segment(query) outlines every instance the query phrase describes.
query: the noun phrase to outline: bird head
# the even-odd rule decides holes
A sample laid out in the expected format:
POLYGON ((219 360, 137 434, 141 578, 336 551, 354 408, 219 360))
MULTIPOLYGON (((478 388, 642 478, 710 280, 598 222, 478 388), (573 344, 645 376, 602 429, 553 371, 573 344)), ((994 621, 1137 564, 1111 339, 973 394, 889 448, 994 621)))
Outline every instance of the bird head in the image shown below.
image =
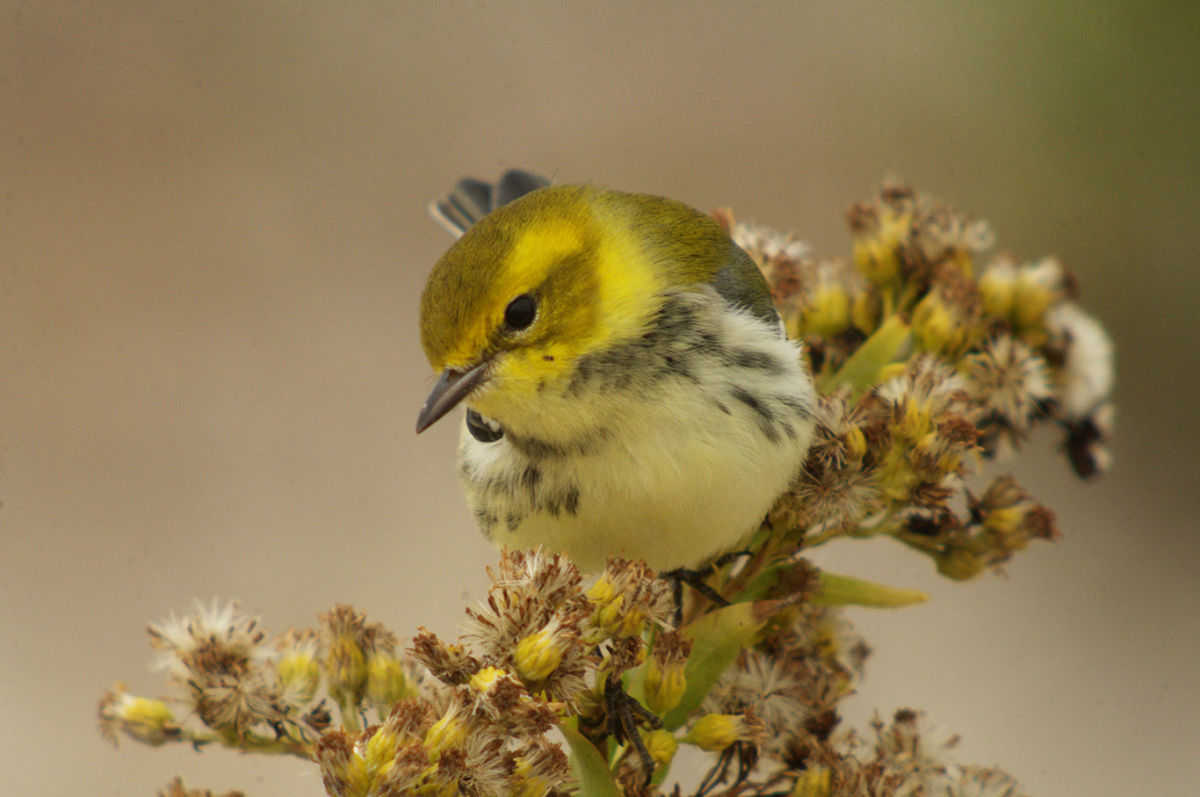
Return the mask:
MULTIPOLYGON (((564 393, 580 358, 642 334, 661 305, 663 291, 671 286, 708 281, 737 248, 713 219, 681 203, 658 197, 609 191, 588 186, 565 185, 541 188, 496 209, 468 229, 434 266, 421 299, 420 324, 422 345, 432 367, 441 374, 418 418, 417 431, 422 431, 462 402, 509 427, 544 424, 564 393)), ((586 410, 577 402, 566 402, 576 415, 586 410)))

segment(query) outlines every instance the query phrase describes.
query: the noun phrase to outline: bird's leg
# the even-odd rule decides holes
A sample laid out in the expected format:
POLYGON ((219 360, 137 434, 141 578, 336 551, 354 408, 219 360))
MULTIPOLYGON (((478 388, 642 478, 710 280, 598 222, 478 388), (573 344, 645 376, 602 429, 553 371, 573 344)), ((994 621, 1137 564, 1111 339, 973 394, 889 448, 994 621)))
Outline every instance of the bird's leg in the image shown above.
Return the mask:
POLYGON ((715 559, 705 567, 700 569, 678 568, 661 573, 659 576, 672 582, 675 605, 674 616, 674 625, 678 628, 682 620, 682 585, 686 583, 697 592, 707 598, 718 607, 726 607, 731 603, 703 580, 718 569, 743 556, 750 556, 753 552, 746 550, 725 553, 715 559))
POLYGON ((653 728, 661 727, 661 720, 629 695, 625 690, 618 676, 609 674, 605 684, 604 697, 606 712, 606 731, 620 743, 633 745, 639 757, 645 776, 645 784, 649 786, 655 767, 654 762, 642 739, 638 729, 639 725, 644 723, 653 728))

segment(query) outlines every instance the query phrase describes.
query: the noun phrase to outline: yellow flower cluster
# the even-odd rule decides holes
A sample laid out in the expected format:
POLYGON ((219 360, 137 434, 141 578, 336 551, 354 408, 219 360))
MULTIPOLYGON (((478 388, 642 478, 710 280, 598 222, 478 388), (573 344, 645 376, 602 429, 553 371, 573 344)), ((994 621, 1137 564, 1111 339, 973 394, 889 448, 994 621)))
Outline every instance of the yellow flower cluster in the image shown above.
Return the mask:
POLYGON ((1058 260, 1049 257, 1023 264, 1006 255, 986 256, 994 238, 989 227, 903 185, 889 184, 871 201, 857 204, 847 213, 854 247, 850 260, 819 260, 771 231, 735 223, 728 212, 717 216, 761 266, 784 312, 786 325, 801 340, 821 392, 815 437, 806 467, 772 514, 772 526, 786 526, 800 545, 810 547, 840 535, 863 537, 886 533, 933 558, 942 573, 965 579, 1003 563, 1029 540, 1056 536, 1052 514, 1022 493, 1025 514, 1038 522, 1019 524, 1020 533, 1000 534, 976 513, 960 516, 955 498, 968 495, 967 484, 988 460, 1001 458, 1025 441, 1036 424, 1053 424, 1066 432, 1063 447, 1080 476, 1093 476, 1109 462, 1105 446, 1111 427, 1112 350, 1104 330, 1074 302, 1074 280, 1058 260))
MULTIPOLYGON (((590 585, 566 558, 538 551, 504 553, 484 601, 468 610, 461 638, 449 642, 422 628, 402 650, 395 635, 348 606, 336 606, 313 628, 271 637, 232 604, 206 606, 149 627, 160 665, 179 692, 172 701, 138 697, 117 683, 99 703, 101 732, 115 742, 119 733, 151 746, 179 742, 294 755, 317 762, 328 794, 340 797, 399 795, 561 795, 582 784, 595 793, 658 794, 681 743, 706 753, 711 764, 696 792, 708 795, 788 794, 804 797, 879 793, 1020 794, 1017 784, 1000 770, 957 765, 949 755, 957 739, 929 728, 919 712, 901 711, 863 736, 839 729, 839 702, 853 691, 868 650, 833 606, 844 603, 897 606, 921 596, 820 571, 804 561, 805 550, 837 537, 891 536, 928 557, 949 578, 966 579, 1000 566, 1032 540, 1057 537, 1054 515, 1007 474, 981 477, 982 468, 1023 443, 1038 423, 1060 427, 1071 466, 1084 477, 1104 470, 1111 427, 1112 346, 1102 327, 1075 303, 1074 281, 1057 259, 1026 262, 989 255, 990 228, 904 186, 885 185, 876 198, 848 210, 853 252, 847 260, 817 259, 793 238, 735 222, 728 211, 714 214, 766 274, 790 335, 799 339, 820 392, 813 440, 805 466, 744 551, 721 557, 705 570, 675 573, 705 597, 672 598, 673 587, 640 562, 612 559, 590 585)), ((211 797, 176 780, 167 797, 211 797)))

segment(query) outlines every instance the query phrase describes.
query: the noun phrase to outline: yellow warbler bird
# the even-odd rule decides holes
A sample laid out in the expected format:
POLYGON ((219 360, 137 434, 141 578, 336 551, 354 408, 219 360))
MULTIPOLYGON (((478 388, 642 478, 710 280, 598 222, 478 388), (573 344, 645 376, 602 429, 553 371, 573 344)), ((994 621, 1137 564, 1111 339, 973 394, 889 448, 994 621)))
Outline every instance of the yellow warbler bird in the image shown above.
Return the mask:
POLYGON ((812 436, 814 391, 797 346, 784 336, 767 284, 753 261, 712 218, 675 200, 579 185, 551 186, 535 175, 513 170, 495 185, 464 179, 450 197, 437 205, 437 216, 461 237, 434 266, 421 299, 420 326, 423 349, 439 377, 418 417, 419 433, 461 403, 467 406, 458 452, 459 476, 481 531, 496 545, 520 548, 539 546, 565 554, 585 571, 600 570, 609 554, 643 560, 660 571, 694 566, 739 544, 752 532, 801 467, 812 436))

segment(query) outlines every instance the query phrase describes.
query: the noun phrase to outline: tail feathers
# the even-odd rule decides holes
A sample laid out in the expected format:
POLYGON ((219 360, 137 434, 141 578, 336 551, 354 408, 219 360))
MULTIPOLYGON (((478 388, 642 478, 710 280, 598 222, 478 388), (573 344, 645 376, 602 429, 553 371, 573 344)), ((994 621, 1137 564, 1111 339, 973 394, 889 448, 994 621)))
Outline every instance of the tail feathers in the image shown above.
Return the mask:
POLYGON ((473 178, 460 179, 450 194, 430 206, 431 217, 453 235, 458 238, 471 226, 496 208, 523 195, 550 184, 548 179, 524 170, 513 169, 504 173, 495 185, 473 178))

